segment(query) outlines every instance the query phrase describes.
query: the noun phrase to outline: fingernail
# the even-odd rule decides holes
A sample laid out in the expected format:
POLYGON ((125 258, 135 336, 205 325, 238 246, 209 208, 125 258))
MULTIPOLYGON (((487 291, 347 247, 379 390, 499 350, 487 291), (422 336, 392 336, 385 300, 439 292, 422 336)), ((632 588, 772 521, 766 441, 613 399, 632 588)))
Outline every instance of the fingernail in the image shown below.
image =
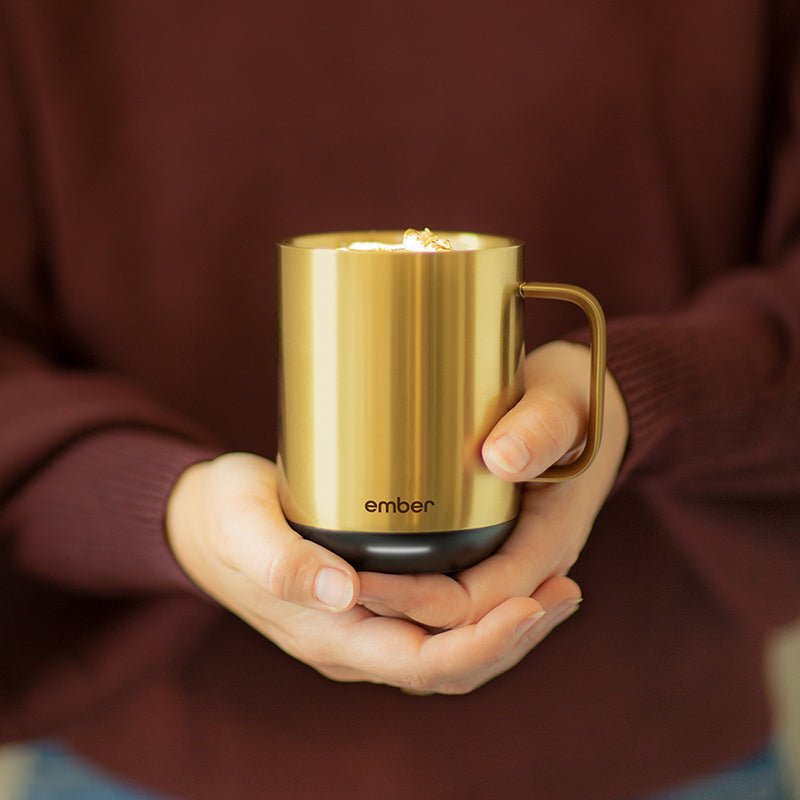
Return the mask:
POLYGON ((529 464, 531 456, 527 446, 521 437, 513 433, 506 433, 496 440, 489 446, 489 456, 493 462, 503 470, 510 473, 519 473, 529 464))
POLYGON ((549 612, 551 624, 557 624, 563 621, 577 611, 582 601, 582 598, 578 600, 567 601, 559 605, 549 612))
POLYGON ((519 639, 526 633, 531 630, 538 621, 545 616, 545 611, 540 611, 521 620, 518 624, 515 630, 515 634, 519 639))
POLYGON ((353 585, 348 575, 340 570, 329 567, 323 567, 319 572, 315 581, 314 594, 317 600, 322 604, 333 610, 342 610, 348 607, 352 601, 354 593, 353 585))

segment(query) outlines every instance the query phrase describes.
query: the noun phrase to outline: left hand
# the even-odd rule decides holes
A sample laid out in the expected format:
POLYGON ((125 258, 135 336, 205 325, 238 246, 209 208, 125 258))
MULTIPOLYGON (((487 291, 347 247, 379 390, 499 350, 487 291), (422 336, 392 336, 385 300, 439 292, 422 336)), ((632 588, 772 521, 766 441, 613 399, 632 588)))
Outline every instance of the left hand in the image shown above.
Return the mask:
MULTIPOLYGON (((474 623, 510 597, 529 597, 550 578, 566 575, 579 556, 598 513, 613 486, 628 440, 628 418, 624 400, 612 377, 607 373, 603 438, 595 460, 583 474, 564 483, 527 485, 519 519, 510 537, 493 556, 453 577, 442 575, 388 575, 364 572, 361 576, 361 603, 375 612, 388 616, 402 616, 435 629, 449 629, 474 623)), ((553 464, 568 460, 582 450, 588 406, 589 351, 586 347, 557 340, 530 352, 525 363, 525 395, 497 424, 483 444, 484 464, 504 481, 528 482, 553 464)), ((577 602, 580 598, 567 591, 559 602, 577 602)))
POLYGON ((533 597, 516 597, 499 604, 477 622, 438 634, 405 619, 389 619, 355 605, 360 583, 351 566, 326 549, 300 537, 284 519, 278 496, 278 472, 275 464, 252 454, 232 453, 192 465, 177 479, 167 506, 167 540, 185 573, 204 591, 284 651, 333 680, 384 683, 414 693, 461 694, 472 690, 510 668, 544 637, 571 609, 557 607, 565 593, 577 593, 577 588, 569 578, 553 578, 537 590, 533 597))

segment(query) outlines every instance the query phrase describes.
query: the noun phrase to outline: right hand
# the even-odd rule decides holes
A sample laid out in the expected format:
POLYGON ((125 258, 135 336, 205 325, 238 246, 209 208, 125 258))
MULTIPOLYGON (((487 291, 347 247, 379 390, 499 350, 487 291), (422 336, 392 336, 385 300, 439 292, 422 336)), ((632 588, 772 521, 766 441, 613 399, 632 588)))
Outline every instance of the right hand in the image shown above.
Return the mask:
POLYGON ((457 694, 471 691, 513 666, 574 610, 579 588, 566 576, 550 579, 530 597, 511 597, 472 624, 435 633, 408 619, 383 617, 359 605, 360 578, 350 565, 331 552, 303 538, 288 526, 279 507, 276 466, 267 460, 249 454, 230 454, 191 466, 177 481, 167 507, 167 537, 180 566, 201 589, 293 656, 334 680, 385 683, 413 692, 457 694))

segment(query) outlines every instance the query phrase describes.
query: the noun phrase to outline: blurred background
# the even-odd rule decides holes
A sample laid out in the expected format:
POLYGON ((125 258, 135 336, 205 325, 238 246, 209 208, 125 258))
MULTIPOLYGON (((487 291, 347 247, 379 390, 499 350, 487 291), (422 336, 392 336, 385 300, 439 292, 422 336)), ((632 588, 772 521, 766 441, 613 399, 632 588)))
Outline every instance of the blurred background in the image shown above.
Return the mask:
POLYGON ((767 679, 771 687, 778 734, 788 772, 792 780, 793 796, 794 800, 800 800, 800 623, 776 635, 768 654, 767 663, 767 679))
MULTIPOLYGON (((778 633, 767 653, 765 676, 772 693, 777 733, 789 776, 792 782, 793 800, 800 800, 800 621, 797 624, 778 633)), ((27 759, 24 747, 9 746, 4 748, 0 747, 0 800, 18 800, 17 788, 24 776, 27 766, 27 759)))

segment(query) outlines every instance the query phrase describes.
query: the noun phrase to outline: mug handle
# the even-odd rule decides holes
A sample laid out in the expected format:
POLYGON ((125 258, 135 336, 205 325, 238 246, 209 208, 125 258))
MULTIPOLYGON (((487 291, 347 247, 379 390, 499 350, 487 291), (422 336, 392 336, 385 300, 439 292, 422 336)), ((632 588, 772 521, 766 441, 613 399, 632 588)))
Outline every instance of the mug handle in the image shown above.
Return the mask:
POLYGON ((604 313, 600 304, 592 294, 583 288, 574 285, 553 283, 532 283, 526 282, 519 285, 518 292, 523 299, 554 299, 568 301, 580 307, 587 317, 590 328, 590 386, 589 407, 585 445, 579 456, 568 464, 552 466, 530 482, 553 483, 568 480, 584 472, 594 460, 601 441, 604 407, 606 344, 606 330, 604 313))

